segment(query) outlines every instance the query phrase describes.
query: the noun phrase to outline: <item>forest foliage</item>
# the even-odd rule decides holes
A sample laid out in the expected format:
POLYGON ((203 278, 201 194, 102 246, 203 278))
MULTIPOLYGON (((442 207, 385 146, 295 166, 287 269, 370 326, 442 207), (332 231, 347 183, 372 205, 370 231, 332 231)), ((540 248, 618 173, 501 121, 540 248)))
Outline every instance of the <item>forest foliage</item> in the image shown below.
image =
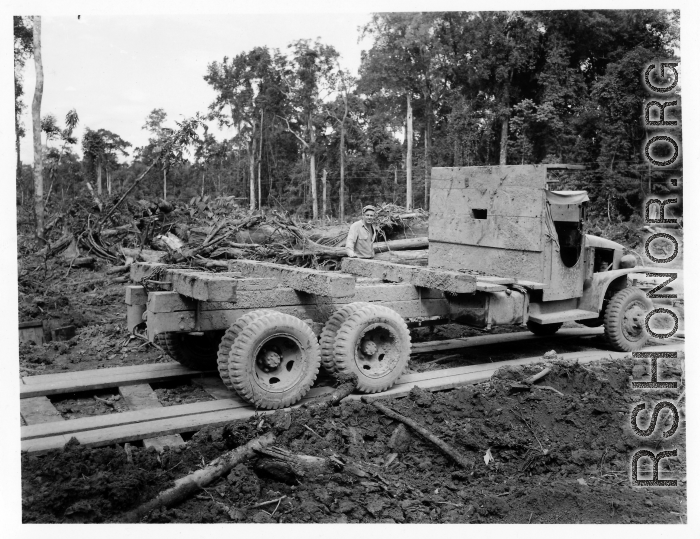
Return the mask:
MULTIPOLYGON (((370 45, 362 54, 359 76, 351 76, 333 46, 301 38, 280 51, 261 44, 249 51, 211 59, 202 75, 217 97, 198 118, 177 126, 189 129, 186 151, 162 155, 174 130, 166 128, 168 111, 155 108, 143 122, 150 143, 137 149, 106 126, 87 126, 80 145, 72 134, 80 109, 68 112, 63 129, 53 115, 45 114, 42 124, 46 141, 45 193, 49 192, 49 205, 67 204, 90 184, 100 196, 119 194, 156 160, 160 160, 133 193, 138 197, 191 199, 196 196, 235 196, 242 207, 280 208, 306 218, 340 215, 340 185, 344 185, 345 214, 354 214, 363 204, 389 202, 429 209, 430 167, 553 163, 586 164, 587 171, 562 175, 561 187, 586 188, 591 196, 591 216, 609 221, 629 221, 639 210, 646 195, 667 192, 668 173, 650 167, 641 150, 653 132, 643 121, 644 103, 651 98, 642 80, 645 67, 659 59, 677 58, 679 53, 679 12, 659 10, 593 10, 589 11, 376 13, 360 31, 370 45), (218 140, 206 126, 205 119, 234 129, 235 137, 218 140), (412 200, 406 201, 406 175, 412 176, 412 200), (412 161, 407 163, 407 132, 411 133, 412 161)), ((18 205, 32 199, 31 167, 19 164, 19 141, 27 131, 19 119, 30 89, 24 88, 22 73, 31 54, 31 23, 27 18, 15 17, 15 92, 18 205)), ((680 89, 663 97, 678 100, 678 106, 666 108, 666 117, 679 120, 678 126, 664 129, 680 141, 680 89)))

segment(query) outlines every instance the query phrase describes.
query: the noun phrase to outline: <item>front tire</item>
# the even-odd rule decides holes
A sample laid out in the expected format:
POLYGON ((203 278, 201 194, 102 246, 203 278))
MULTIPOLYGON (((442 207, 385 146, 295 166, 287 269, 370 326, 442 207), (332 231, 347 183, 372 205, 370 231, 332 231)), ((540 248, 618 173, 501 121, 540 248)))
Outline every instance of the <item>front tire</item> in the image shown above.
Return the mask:
POLYGON ((309 326, 296 317, 275 311, 270 311, 256 318, 243 327, 231 346, 229 357, 229 375, 232 386, 241 398, 263 409, 276 409, 290 406, 300 400, 311 388, 318 374, 320 366, 320 351, 316 336, 309 326))
POLYGON ((411 340, 407 325, 401 316, 391 309, 384 306, 371 304, 352 313, 337 331, 334 350, 335 363, 338 372, 346 375, 355 374, 358 378, 357 390, 364 393, 374 393, 387 390, 392 387, 408 365, 411 346, 411 340))
POLYGON ((623 352, 630 352, 638 350, 644 347, 649 337, 645 327, 645 316, 654 306, 643 291, 635 287, 629 287, 621 290, 612 297, 605 311, 604 322, 605 336, 608 343, 613 350, 623 352))

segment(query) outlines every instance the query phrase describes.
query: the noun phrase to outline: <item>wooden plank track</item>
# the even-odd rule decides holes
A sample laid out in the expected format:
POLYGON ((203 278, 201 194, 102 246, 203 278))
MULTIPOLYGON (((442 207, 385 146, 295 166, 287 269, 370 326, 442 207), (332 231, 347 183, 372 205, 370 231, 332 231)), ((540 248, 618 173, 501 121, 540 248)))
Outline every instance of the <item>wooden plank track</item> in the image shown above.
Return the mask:
POLYGON ((20 400, 20 415, 27 425, 41 424, 57 422, 63 421, 61 414, 53 405, 48 398, 43 396, 20 400))
MULTIPOLYGON (((154 409, 163 408, 155 393, 149 384, 135 384, 137 385, 123 386, 119 388, 119 392, 130 410, 136 410, 154 409)), ((145 447, 154 447, 161 453, 166 446, 175 447, 185 444, 185 442, 179 434, 168 434, 166 435, 149 438, 143 440, 145 447)))
MULTIPOLYGON (((33 397, 62 394, 161 381, 185 376, 190 377, 205 374, 205 371, 199 371, 186 368, 175 362, 151 364, 95 370, 77 371, 64 373, 23 377, 20 389, 20 398, 25 399, 33 397)), ((555 339, 571 336, 595 335, 601 333, 601 328, 573 328, 560 330, 555 336, 540 337, 527 332, 489 335, 412 344, 412 354, 425 353, 524 340, 555 339)))
MULTIPOLYGON (((60 448, 74 436, 85 446, 94 447, 177 433, 190 432, 208 426, 220 426, 236 419, 245 419, 261 412, 234 398, 207 402, 107 415, 99 418, 95 417, 31 426, 22 427, 22 450, 34 453, 40 453, 60 448), (130 413, 139 415, 126 416, 130 413)), ((372 399, 405 396, 415 386, 434 391, 487 381, 497 369, 506 365, 521 365, 544 362, 541 356, 513 360, 404 375, 390 391, 366 396, 372 399)), ((624 357, 628 354, 595 350, 562 354, 560 358, 584 363, 608 357, 614 359, 624 357)), ((683 350, 683 344, 651 347, 643 350, 667 351, 683 350)), ((308 399, 333 390, 332 388, 313 388, 299 406, 308 399)), ((360 399, 363 395, 353 394, 347 398, 360 399)))
POLYGON ((451 339, 440 341, 433 341, 417 343, 412 344, 412 354, 430 353, 442 351, 461 349, 494 344, 500 344, 523 341, 536 340, 544 340, 544 339, 556 341, 565 338, 603 335, 603 328, 565 328, 558 331, 556 334, 548 336, 538 336, 528 332, 520 332, 484 335, 473 337, 468 337, 451 339))
POLYGON ((192 382, 202 388, 209 395, 216 399, 228 399, 232 397, 233 392, 228 389, 218 375, 202 376, 193 378, 192 382))
POLYGON ((186 368, 177 363, 171 362, 167 363, 98 370, 82 371, 71 373, 62 373, 54 375, 43 375, 43 381, 35 381, 31 379, 39 377, 26 377, 22 379, 23 383, 20 387, 20 398, 24 399, 33 397, 53 395, 131 385, 147 382, 163 381, 179 377, 190 376, 204 372, 186 368))

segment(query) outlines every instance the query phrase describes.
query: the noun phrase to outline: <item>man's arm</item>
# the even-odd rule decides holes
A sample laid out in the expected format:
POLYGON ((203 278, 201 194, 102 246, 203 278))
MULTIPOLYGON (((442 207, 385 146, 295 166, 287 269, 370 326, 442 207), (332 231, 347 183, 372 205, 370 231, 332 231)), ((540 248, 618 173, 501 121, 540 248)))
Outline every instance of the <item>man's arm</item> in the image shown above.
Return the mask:
POLYGON ((355 244, 357 240, 358 235, 358 231, 357 227, 353 224, 349 229, 348 236, 346 242, 346 251, 348 257, 358 257, 354 251, 355 244))

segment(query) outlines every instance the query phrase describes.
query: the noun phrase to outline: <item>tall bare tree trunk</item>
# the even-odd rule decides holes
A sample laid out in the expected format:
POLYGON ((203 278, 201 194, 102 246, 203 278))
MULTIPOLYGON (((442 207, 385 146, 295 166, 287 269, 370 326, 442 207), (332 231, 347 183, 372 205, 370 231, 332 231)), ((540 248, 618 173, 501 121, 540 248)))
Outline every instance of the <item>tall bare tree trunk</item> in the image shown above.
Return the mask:
POLYGON ((167 200, 167 167, 163 167, 163 200, 167 200))
POLYGON ((97 175, 96 179, 97 183, 97 190, 98 196, 101 196, 103 191, 102 186, 102 168, 101 161, 98 157, 96 160, 96 169, 97 175))
POLYGON ((339 198, 339 213, 341 222, 344 222, 345 216, 345 212, 344 208, 345 202, 345 124, 348 113, 348 107, 347 92, 343 92, 344 110, 344 115, 341 123, 340 146, 340 175, 339 198))
POLYGON ((429 96, 426 96, 426 114, 425 137, 425 157, 424 186, 424 209, 429 210, 429 199, 431 175, 431 161, 432 151, 431 136, 432 110, 429 96))
POLYGON ((345 142, 345 116, 341 125, 340 150, 340 174, 339 197, 339 209, 340 221, 344 223, 345 217, 345 142))
POLYGON ((411 103, 411 98, 410 93, 407 93, 407 106, 406 129, 406 140, 407 144, 406 159, 406 209, 413 209, 412 171, 412 161, 413 139, 413 113, 411 103))
MULTIPOLYGON (((21 148, 20 131, 20 121, 19 114, 16 107, 15 109, 15 135, 16 157, 16 175, 17 185, 21 190, 21 181, 22 173, 20 149, 21 148)), ((17 85, 16 80, 16 74, 15 77, 15 86, 17 85)))
POLYGON ((322 172, 322 216, 324 219, 327 215, 327 172, 325 167, 322 172))
POLYGON ((504 116, 501 121, 501 130, 500 153, 499 164, 504 167, 507 163, 507 144, 508 138, 509 120, 507 116, 504 116))
POLYGON ((110 195, 111 197, 112 191, 112 187, 110 170, 107 166, 105 169, 107 185, 107 189, 108 195, 110 195))
MULTIPOLYGON (((509 124, 509 89, 508 85, 511 82, 506 82, 506 83, 503 99, 504 111, 501 120, 501 132, 500 151, 499 164, 504 167, 507 163, 507 148, 509 124)), ((513 73, 511 70, 509 76, 509 81, 512 80, 513 73)))
POLYGON ((316 176, 315 145, 315 132, 312 123, 311 115, 309 115, 308 124, 310 141, 309 154, 310 155, 309 164, 311 189, 312 205, 312 218, 317 221, 318 217, 318 200, 316 176))
POLYGON ((250 203, 249 207, 250 211, 255 211, 256 207, 255 171, 255 139, 251 134, 251 139, 248 145, 249 167, 250 199, 250 203))
POLYGON ((258 151, 258 175, 257 179, 258 201, 258 209, 261 209, 262 204, 261 181, 261 163, 263 144, 263 129, 264 113, 264 109, 262 109, 261 112, 260 135, 260 139, 258 151))
POLYGON ((33 34, 34 55, 36 74, 36 83, 32 106, 33 139, 34 151, 35 219, 36 217, 36 235, 42 245, 45 243, 44 234, 44 212, 43 189, 43 160, 41 138, 41 105, 43 93, 43 86, 44 80, 41 50, 41 16, 33 16, 34 25, 33 34))

